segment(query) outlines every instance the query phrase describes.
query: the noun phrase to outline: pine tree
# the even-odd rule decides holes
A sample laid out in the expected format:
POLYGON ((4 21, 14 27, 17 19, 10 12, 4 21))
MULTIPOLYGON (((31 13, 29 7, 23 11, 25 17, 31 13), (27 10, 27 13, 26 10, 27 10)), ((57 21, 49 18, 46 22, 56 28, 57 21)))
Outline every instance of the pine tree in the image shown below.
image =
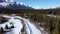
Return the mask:
POLYGON ((1 26, 0 33, 1 34, 3 34, 4 31, 2 27, 1 26))
POLYGON ((11 28, 14 28, 14 25, 12 24, 11 28))
POLYGON ((5 29, 8 29, 8 25, 7 26, 6 24, 5 29))

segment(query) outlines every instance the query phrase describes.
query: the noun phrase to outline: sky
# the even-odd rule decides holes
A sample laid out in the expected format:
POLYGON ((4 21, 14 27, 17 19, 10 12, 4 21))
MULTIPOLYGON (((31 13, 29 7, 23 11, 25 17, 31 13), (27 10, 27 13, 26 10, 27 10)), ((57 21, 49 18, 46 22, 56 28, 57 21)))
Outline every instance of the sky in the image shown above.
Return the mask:
POLYGON ((14 1, 21 2, 22 2, 26 4, 31 6, 32 7, 37 9, 44 8, 54 8, 60 6, 60 0, 16 0, 14 1))

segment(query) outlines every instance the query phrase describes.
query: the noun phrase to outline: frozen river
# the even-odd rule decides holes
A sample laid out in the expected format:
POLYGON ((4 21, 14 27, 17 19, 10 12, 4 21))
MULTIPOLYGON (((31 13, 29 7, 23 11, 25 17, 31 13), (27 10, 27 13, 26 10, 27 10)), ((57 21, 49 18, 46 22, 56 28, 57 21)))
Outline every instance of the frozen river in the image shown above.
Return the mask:
POLYGON ((14 16, 2 15, 2 16, 6 18, 10 18, 8 22, 1 24, 0 25, 0 29, 1 27, 5 28, 5 27, 7 23, 8 27, 11 27, 13 23, 14 27, 15 28, 8 29, 3 29, 8 32, 2 33, 5 34, 22 34, 21 31, 22 27, 23 29, 23 25, 21 21, 22 19, 23 20, 26 27, 25 29, 26 33, 27 34, 43 34, 40 32, 41 31, 37 29, 29 20, 30 19, 26 19, 19 16, 14 16), (17 18, 19 19, 14 19, 17 18), (19 20, 20 18, 21 20, 19 20), (12 23, 12 24, 11 25, 11 23, 12 23))

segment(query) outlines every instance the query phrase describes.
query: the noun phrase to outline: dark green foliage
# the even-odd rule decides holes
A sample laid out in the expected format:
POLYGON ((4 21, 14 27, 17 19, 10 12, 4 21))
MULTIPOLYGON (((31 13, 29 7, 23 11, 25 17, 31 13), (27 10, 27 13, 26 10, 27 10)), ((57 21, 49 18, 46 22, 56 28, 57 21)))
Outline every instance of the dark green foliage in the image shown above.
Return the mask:
POLYGON ((4 31, 2 27, 1 26, 0 33, 1 34, 3 34, 4 31))
POLYGON ((14 25, 12 25, 11 28, 14 28, 14 25))
POLYGON ((7 26, 6 24, 5 29, 8 29, 8 25, 7 26))
POLYGON ((1 16, 0 17, 0 24, 2 24, 8 21, 9 20, 1 16))
POLYGON ((52 14, 52 10, 51 12, 50 10, 48 14, 52 14))

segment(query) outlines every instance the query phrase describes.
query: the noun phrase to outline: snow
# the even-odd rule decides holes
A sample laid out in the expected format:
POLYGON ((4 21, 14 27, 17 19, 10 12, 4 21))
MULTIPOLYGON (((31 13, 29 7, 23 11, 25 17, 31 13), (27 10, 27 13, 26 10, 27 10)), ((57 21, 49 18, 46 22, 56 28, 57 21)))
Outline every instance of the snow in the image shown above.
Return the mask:
POLYGON ((24 21, 26 28, 25 26, 25 30, 26 34, 41 34, 40 30, 39 30, 27 19, 23 18, 19 16, 14 16, 2 15, 3 17, 8 18, 12 18, 10 19, 9 20, 9 21, 3 24, 0 24, 0 27, 3 27, 4 28, 7 23, 9 27, 11 26, 10 23, 14 23, 13 24, 15 28, 10 29, 11 31, 4 33, 2 34, 19 34, 20 33, 21 34, 21 30, 23 26, 23 24, 22 24, 20 19, 22 19, 24 21), (17 18, 19 19, 14 19, 17 18))
MULTIPOLYGON (((21 33, 21 30, 23 26, 20 20, 9 17, 12 19, 9 19, 9 21, 3 24, 0 24, 0 27, 3 27, 4 28, 6 24, 10 27, 11 26, 10 23, 12 22, 15 28, 13 28, 11 32, 3 33, 6 34, 12 34, 10 33, 14 34, 18 34, 21 33)), ((2 15, 7 18, 8 17, 10 16, 2 15)))
POLYGON ((14 22, 14 26, 17 27, 13 29, 15 33, 13 34, 19 34, 20 31, 21 33, 22 26, 23 28, 23 26, 20 20, 16 19, 14 19, 13 24, 14 22), (20 30, 19 30, 19 29, 20 29, 20 30))
POLYGON ((4 2, 2 3, 0 3, 0 5, 5 6, 10 4, 11 3, 4 2))
POLYGON ((21 9, 22 9, 22 7, 27 9, 34 9, 30 5, 27 5, 26 3, 23 3, 23 2, 15 2, 14 0, 5 0, 5 2, 0 2, 0 7, 9 8, 13 6, 14 9, 14 6, 16 4, 17 7, 19 7, 20 6, 21 9), (13 5, 11 6, 11 5, 13 5), (8 6, 8 7, 7 6, 8 6), (9 7, 10 6, 10 7, 9 7), (22 6, 22 7, 21 6, 22 6), (24 6, 24 7, 23 6, 24 6))
POLYGON ((32 34, 41 34, 40 30, 39 30, 32 24, 31 24, 29 20, 25 19, 26 24, 29 26, 30 32, 32 34))
POLYGON ((12 34, 10 33, 15 34, 19 34, 19 31, 21 34, 21 29, 23 25, 19 22, 22 22, 20 20, 14 19, 12 23, 14 23, 15 28, 13 28, 11 32, 3 33, 6 34, 12 34))
POLYGON ((32 33, 30 31, 30 30, 29 26, 25 23, 26 27, 25 29, 27 33, 28 34, 32 33))
POLYGON ((15 0, 4 0, 7 2, 13 2, 15 0))
POLYGON ((40 28, 41 30, 45 30, 41 27, 40 28))
MULTIPOLYGON (((18 16, 15 16, 16 19, 17 17, 23 20, 24 20, 24 22, 26 26, 26 30, 27 34, 41 34, 40 30, 39 30, 31 23, 30 23, 29 19, 22 18, 18 16)), ((41 29, 42 29, 42 28, 41 27, 41 29)))
POLYGON ((48 15, 46 16, 48 16, 56 18, 57 16, 50 14, 48 15))

